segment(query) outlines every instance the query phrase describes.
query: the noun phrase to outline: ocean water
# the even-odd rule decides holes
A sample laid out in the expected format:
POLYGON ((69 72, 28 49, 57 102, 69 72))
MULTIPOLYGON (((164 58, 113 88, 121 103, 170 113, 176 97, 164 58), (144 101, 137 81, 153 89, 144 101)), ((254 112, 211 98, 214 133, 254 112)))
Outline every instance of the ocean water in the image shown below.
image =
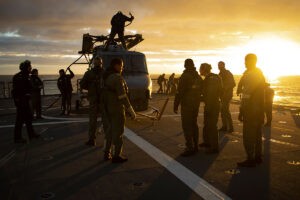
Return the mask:
MULTIPOLYGON (((271 87, 275 91, 274 102, 275 105, 283 106, 300 108, 300 76, 285 76, 281 77, 277 77, 279 78, 270 81, 271 87)), ((155 93, 158 89, 158 86, 156 82, 156 80, 154 80, 153 83, 153 90, 155 93)), ((241 77, 241 75, 234 75, 234 77, 236 84, 237 85, 241 77)), ((234 94, 233 99, 235 100, 239 100, 239 98, 236 94, 236 86, 234 89, 234 94)), ((155 74, 156 75, 151 75, 151 79, 157 79, 159 75, 155 74)), ((164 78, 168 78, 170 75, 166 74, 164 78)), ((178 78, 180 75, 175 76, 178 78)))
MULTIPOLYGON (((282 106, 295 107, 300 108, 300 76, 283 76, 271 81, 271 87, 275 90, 274 104, 282 106)), ((40 77, 44 82, 44 91, 45 95, 60 94, 57 88, 56 81, 59 75, 40 75, 40 77)), ((4 96, 8 96, 9 90, 7 89, 11 88, 12 75, 0 75, 0 98, 3 98, 4 96)), ((72 92, 77 92, 77 80, 82 78, 82 75, 74 75, 76 76, 72 79, 72 83, 74 91, 72 92)), ((156 74, 152 74, 154 75, 150 75, 153 80, 153 92, 156 92, 158 89, 157 81, 155 80, 159 76, 156 74)), ((241 76, 234 76, 236 82, 237 84, 241 76)), ((239 96, 236 96, 236 92, 234 90, 234 99, 239 100, 239 96)), ((167 79, 170 75, 166 74, 167 79)))

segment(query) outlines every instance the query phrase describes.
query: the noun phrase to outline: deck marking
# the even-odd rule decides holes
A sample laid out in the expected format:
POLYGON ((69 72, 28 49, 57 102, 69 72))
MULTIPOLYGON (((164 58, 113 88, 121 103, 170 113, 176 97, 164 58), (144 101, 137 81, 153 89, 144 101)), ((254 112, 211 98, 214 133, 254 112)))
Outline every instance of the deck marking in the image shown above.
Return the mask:
MULTIPOLYGON (((279 144, 285 145, 293 147, 299 147, 299 145, 287 142, 285 142, 273 139, 269 139, 269 141, 274 143, 279 144)), ((262 137, 263 140, 266 140, 264 139, 266 138, 262 137)))
POLYGON ((284 131, 291 132, 295 132, 295 130, 281 127, 274 126, 273 128, 272 126, 272 128, 284 131))
MULTIPOLYGON (((163 119, 165 117, 181 117, 181 114, 166 114, 162 115, 163 119)), ((237 114, 240 112, 231 112, 231 114, 237 114)), ((199 113, 198 116, 203 116, 204 114, 203 113, 199 113)), ((146 117, 140 116, 136 117, 139 118, 144 118, 146 117)))
POLYGON ((45 119, 56 120, 60 120, 73 121, 86 120, 90 119, 88 117, 84 118, 71 118, 57 117, 52 117, 43 115, 41 116, 45 119))
POLYGON ((2 158, 1 157, 0 164, 0 168, 3 166, 11 159, 16 155, 16 150, 15 149, 11 151, 2 158))
POLYGON ((145 140, 139 136, 138 136, 128 128, 125 128, 124 135, 132 142, 145 152, 169 171, 189 187, 197 194, 203 198, 211 200, 216 199, 231 199, 220 191, 215 188, 203 179, 198 176, 181 164, 145 140))
MULTIPOLYGON (((74 120, 68 120, 70 121, 66 121, 52 122, 37 123, 33 123, 34 127, 35 126, 50 125, 61 124, 78 123, 85 123, 89 121, 87 120, 83 120, 85 121, 81 120, 76 121, 74 120)), ((0 129, 3 128, 12 128, 16 125, 2 125, 1 127, 0 125, 0 129)))

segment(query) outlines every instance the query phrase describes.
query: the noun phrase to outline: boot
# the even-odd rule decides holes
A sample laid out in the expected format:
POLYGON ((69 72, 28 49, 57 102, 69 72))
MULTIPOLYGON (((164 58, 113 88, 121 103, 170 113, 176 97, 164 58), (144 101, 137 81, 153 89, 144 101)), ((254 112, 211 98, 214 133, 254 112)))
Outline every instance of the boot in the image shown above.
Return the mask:
POLYGON ((122 163, 128 161, 128 158, 121 156, 114 156, 112 159, 112 163, 122 163))
POLYGON ((227 131, 227 127, 224 127, 224 126, 220 128, 219 131, 227 131))
POLYGON ((193 151, 195 150, 185 149, 183 153, 179 154, 183 157, 188 157, 193 155, 197 152, 193 151))
POLYGON ((231 133, 235 131, 234 130, 232 126, 231 129, 230 127, 227 131, 227 133, 231 133))
POLYGON ((208 148, 211 146, 209 144, 202 142, 204 143, 199 144, 199 147, 203 147, 208 148))
POLYGON ((256 159, 255 157, 255 163, 257 164, 261 164, 263 161, 261 157, 257 157, 256 159))
POLYGON ((17 138, 19 139, 14 139, 14 142, 17 144, 26 144, 27 142, 27 140, 23 138, 17 138))
POLYGON ((103 160, 106 161, 113 159, 112 158, 111 153, 110 152, 106 152, 105 151, 103 160))
POLYGON ((85 144, 88 146, 96 146, 96 141, 92 139, 89 139, 85 144))
POLYGON ((38 139, 40 136, 40 134, 33 133, 29 135, 29 139, 31 140, 34 139, 38 139))
POLYGON ((219 153, 219 150, 218 149, 208 148, 205 150, 206 155, 207 154, 215 154, 219 153))
POLYGON ((255 160, 251 160, 247 159, 247 160, 240 162, 237 163, 238 167, 245 167, 252 168, 256 166, 256 164, 255 160))

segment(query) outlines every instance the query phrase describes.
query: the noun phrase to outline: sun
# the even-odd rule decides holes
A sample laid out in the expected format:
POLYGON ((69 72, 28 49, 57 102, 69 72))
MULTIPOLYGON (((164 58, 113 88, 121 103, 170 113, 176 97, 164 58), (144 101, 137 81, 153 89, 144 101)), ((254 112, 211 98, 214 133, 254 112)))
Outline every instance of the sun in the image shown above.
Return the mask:
POLYGON ((243 49, 249 53, 254 53, 258 56, 258 61, 257 66, 263 71, 266 78, 270 81, 274 81, 277 77, 285 75, 292 75, 299 74, 298 66, 297 66, 300 55, 300 47, 298 43, 278 37, 264 37, 266 38, 255 39, 251 40, 243 49))

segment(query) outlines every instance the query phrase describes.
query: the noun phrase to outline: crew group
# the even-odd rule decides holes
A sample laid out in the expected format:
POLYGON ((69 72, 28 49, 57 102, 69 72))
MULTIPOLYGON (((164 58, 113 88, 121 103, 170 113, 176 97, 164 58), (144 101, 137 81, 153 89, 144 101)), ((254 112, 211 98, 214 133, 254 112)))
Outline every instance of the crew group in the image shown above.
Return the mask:
MULTIPOLYGON (((199 147, 204 148, 206 153, 211 154, 219 153, 219 131, 230 133, 234 131, 231 115, 229 109, 230 101, 233 95, 233 90, 235 83, 233 76, 230 71, 225 69, 225 63, 221 61, 217 64, 220 71, 219 75, 211 73, 211 65, 207 63, 202 63, 199 70, 200 76, 197 72, 192 59, 186 59, 184 65, 185 69, 180 78, 177 92, 175 96, 174 107, 174 112, 177 113, 179 105, 181 105, 181 114, 182 126, 186 143, 186 148, 181 156, 192 156, 198 152, 199 147), (204 112, 203 143, 198 144, 199 136, 199 129, 197 123, 197 118, 199 110, 199 106, 201 101, 205 103, 204 112), (217 125, 219 113, 221 111, 222 127, 218 130, 217 125), (203 81, 201 76, 205 77, 203 81)), ((239 82, 238 86, 237 95, 241 94, 241 100, 239 120, 243 122, 243 143, 247 156, 246 160, 236 163, 240 167, 254 167, 258 164, 262 163, 262 126, 264 122, 264 112, 267 111, 267 122, 264 126, 270 126, 272 117, 272 104, 274 92, 265 81, 264 76, 260 69, 256 67, 257 57, 255 54, 247 54, 245 57, 245 65, 246 69, 239 82)))
MULTIPOLYGON (((123 61, 119 58, 113 58, 110 65, 104 72, 102 65, 102 58, 96 56, 93 60, 93 67, 85 73, 80 83, 81 88, 88 90, 89 110, 89 139, 85 144, 92 146, 96 145, 97 117, 100 113, 105 134, 105 149, 104 160, 111 160, 115 163, 125 162, 128 159, 122 156, 123 138, 125 119, 125 111, 130 115, 132 119, 135 119, 136 115, 130 103, 127 95, 128 91, 127 85, 121 75, 123 68, 123 61)), ((13 80, 13 85, 12 94, 16 108, 16 120, 14 132, 14 139, 15 143, 24 143, 28 142, 22 136, 21 130, 24 122, 26 125, 29 139, 39 138, 40 135, 35 132, 32 125, 33 116, 32 111, 32 97, 40 100, 40 96, 37 98, 33 95, 39 95, 42 87, 42 81, 38 78, 37 69, 32 70, 30 61, 26 60, 20 64, 20 72, 14 75, 13 80)), ((70 74, 66 74, 64 70, 59 70, 60 76, 57 82, 58 87, 61 93, 62 101, 62 111, 61 115, 70 114, 72 89, 71 80, 75 74, 69 69, 70 74)), ((37 106, 33 103, 33 107, 38 107, 36 114, 36 119, 42 119, 40 101, 37 106)))
MULTIPOLYGON (((211 73, 211 65, 203 62, 200 66, 200 76, 197 72, 192 59, 186 59, 184 63, 185 69, 179 80, 178 86, 174 102, 174 112, 177 113, 180 104, 182 125, 186 144, 186 150, 180 155, 185 156, 191 156, 198 152, 199 147, 205 148, 207 153, 219 153, 219 134, 217 127, 218 117, 221 109, 222 126, 219 131, 233 132, 233 126, 229 107, 233 94, 233 90, 235 83, 231 72, 225 68, 225 63, 221 61, 217 64, 220 71, 219 75, 211 73), (197 123, 197 118, 199 109, 200 101, 204 101, 204 114, 203 143, 198 144, 199 136, 199 129, 197 123), (205 77, 203 81, 201 75, 205 77)), ((118 58, 113 59, 109 67, 104 71, 101 57, 97 56, 93 58, 93 67, 85 73, 80 83, 81 89, 88 90, 89 110, 89 139, 85 144, 91 146, 96 146, 97 116, 101 114, 101 118, 105 135, 104 160, 110 160, 114 163, 119 163, 127 161, 126 157, 122 156, 124 125, 125 123, 125 112, 129 113, 132 119, 135 119, 136 115, 127 96, 128 90, 126 83, 121 75, 123 68, 123 63, 122 59, 118 58)), ((238 85, 238 93, 242 93, 242 98, 239 118, 243 123, 243 137, 244 145, 247 155, 246 160, 237 164, 242 167, 253 167, 262 162, 262 145, 261 138, 262 136, 261 127, 264 121, 265 97, 266 86, 265 79, 262 73, 256 66, 257 58, 255 54, 248 54, 245 58, 245 63, 246 69, 238 85)), ((24 143, 27 141, 22 138, 21 131, 22 124, 26 123, 28 134, 30 139, 40 137, 34 131, 32 127, 32 116, 29 103, 32 92, 32 81, 34 77, 30 79, 29 74, 33 75, 38 72, 31 70, 31 65, 30 61, 26 61, 20 64, 20 72, 13 77, 13 96, 17 110, 15 130, 15 143, 24 143)), ((72 86, 64 83, 69 81, 75 76, 70 69, 70 75, 66 75, 64 70, 60 70, 60 77, 58 80, 58 86, 62 94, 62 114, 70 113, 72 86), (67 87, 68 94, 65 93, 63 87, 67 87)), ((37 118, 41 118, 40 111, 37 111, 37 118)), ((270 117, 267 123, 270 126, 270 117)))

